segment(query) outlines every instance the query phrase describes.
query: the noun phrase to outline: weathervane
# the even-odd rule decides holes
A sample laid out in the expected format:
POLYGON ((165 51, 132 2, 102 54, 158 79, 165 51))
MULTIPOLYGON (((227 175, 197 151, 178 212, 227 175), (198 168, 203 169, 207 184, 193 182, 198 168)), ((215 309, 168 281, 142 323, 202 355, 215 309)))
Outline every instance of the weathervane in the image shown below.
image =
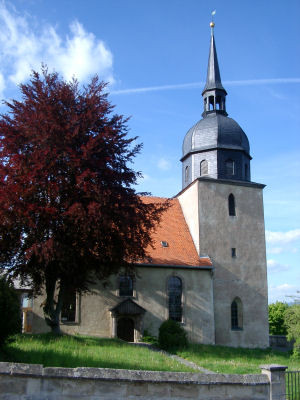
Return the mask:
POLYGON ((211 14, 212 16, 212 21, 210 23, 211 31, 212 36, 214 32, 214 25, 215 27, 214 18, 215 13, 216 15, 216 10, 213 10, 211 14))

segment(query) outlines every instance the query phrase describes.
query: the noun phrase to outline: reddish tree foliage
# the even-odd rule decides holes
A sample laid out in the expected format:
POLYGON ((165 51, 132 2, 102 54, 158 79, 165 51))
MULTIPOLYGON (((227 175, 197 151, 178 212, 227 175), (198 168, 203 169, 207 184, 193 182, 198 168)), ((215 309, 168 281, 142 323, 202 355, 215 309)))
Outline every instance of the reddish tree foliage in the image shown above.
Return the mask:
POLYGON ((59 317, 64 293, 70 290, 89 291, 89 284, 96 278, 102 280, 124 268, 133 268, 133 263, 146 257, 145 248, 151 241, 150 233, 167 205, 144 204, 132 186, 140 175, 127 165, 140 150, 140 145, 134 145, 135 138, 127 138, 127 120, 119 115, 111 115, 112 107, 103 91, 106 85, 95 77, 87 87, 80 89, 76 80, 65 82, 55 73, 50 73, 45 68, 41 74, 34 72, 28 84, 21 85, 22 101, 6 102, 9 112, 1 117, 0 124, 0 263, 15 276, 31 279, 35 293, 46 287, 46 298, 44 309, 46 321, 54 331, 59 331, 59 317), (59 289, 56 301, 57 286, 59 289))

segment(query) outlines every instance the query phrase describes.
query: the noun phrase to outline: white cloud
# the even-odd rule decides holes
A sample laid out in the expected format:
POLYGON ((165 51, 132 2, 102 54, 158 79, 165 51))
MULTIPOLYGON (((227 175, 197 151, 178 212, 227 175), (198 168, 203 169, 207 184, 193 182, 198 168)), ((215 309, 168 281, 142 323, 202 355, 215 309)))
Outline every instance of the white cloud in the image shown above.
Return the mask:
POLYGON ((81 23, 74 20, 69 27, 69 34, 65 37, 60 36, 54 27, 50 25, 35 26, 35 21, 28 16, 20 16, 14 8, 8 9, 4 3, 0 3, 0 43, 1 47, 0 62, 0 90, 4 91, 5 85, 3 75, 7 75, 10 82, 17 84, 27 79, 30 74, 32 69, 39 70, 42 62, 48 66, 50 71, 53 69, 62 74, 65 79, 70 79, 74 76, 81 81, 85 81, 88 77, 97 73, 103 79, 110 82, 114 82, 112 70, 113 58, 112 54, 103 41, 96 38, 94 34, 86 31, 81 23))
MULTIPOLYGON (((143 93, 147 92, 167 90, 187 89, 191 89, 202 87, 204 86, 205 82, 192 82, 194 83, 175 84, 155 86, 144 87, 138 88, 133 88, 116 90, 109 92, 112 94, 126 94, 143 93)), ((258 86, 256 85, 289 84, 296 84, 300 83, 300 78, 281 78, 259 79, 232 80, 224 81, 223 84, 227 86, 244 86, 253 85, 258 86)))
POLYGON ((267 253, 268 252, 270 254, 279 254, 283 252, 285 250, 281 247, 275 247, 268 249, 267 253))
POLYGON ((287 244, 297 240, 300 239, 300 229, 294 229, 296 230, 292 230, 285 232, 278 232, 266 231, 266 240, 268 244, 287 244))
POLYGON ((268 292, 269 296, 269 303, 273 303, 277 301, 290 302, 292 301, 292 297, 289 296, 293 296, 297 295, 297 291, 299 290, 299 287, 286 283, 280 285, 276 286, 269 286, 268 292))
POLYGON ((230 86, 231 85, 259 85, 280 84, 289 84, 300 83, 300 78, 296 77, 297 78, 277 78, 257 79, 233 80, 225 81, 223 83, 230 86))
POLYGON ((269 273, 270 272, 279 272, 284 271, 289 269, 289 266, 284 264, 279 263, 275 260, 272 259, 268 260, 267 261, 267 265, 269 273))
POLYGON ((162 157, 163 158, 160 158, 157 164, 158 168, 162 170, 166 171, 171 169, 171 163, 166 159, 162 157))
POLYGON ((201 87, 206 83, 204 82, 193 82, 195 83, 175 84, 166 85, 154 86, 137 88, 133 88, 116 90, 111 91, 110 94, 127 94, 140 93, 156 91, 169 90, 178 89, 197 88, 201 87))
POLYGON ((6 86, 4 77, 2 73, 0 71, 0 93, 3 93, 4 91, 6 86))

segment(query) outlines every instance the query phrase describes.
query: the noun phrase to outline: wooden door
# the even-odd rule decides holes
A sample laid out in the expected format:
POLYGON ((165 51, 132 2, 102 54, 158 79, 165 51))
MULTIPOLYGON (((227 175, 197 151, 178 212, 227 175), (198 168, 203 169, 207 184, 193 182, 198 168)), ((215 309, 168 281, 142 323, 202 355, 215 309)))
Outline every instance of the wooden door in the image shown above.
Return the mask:
POLYGON ((134 321, 130 318, 120 318, 119 320, 118 318, 117 329, 117 336, 118 338, 128 342, 134 342, 134 321))

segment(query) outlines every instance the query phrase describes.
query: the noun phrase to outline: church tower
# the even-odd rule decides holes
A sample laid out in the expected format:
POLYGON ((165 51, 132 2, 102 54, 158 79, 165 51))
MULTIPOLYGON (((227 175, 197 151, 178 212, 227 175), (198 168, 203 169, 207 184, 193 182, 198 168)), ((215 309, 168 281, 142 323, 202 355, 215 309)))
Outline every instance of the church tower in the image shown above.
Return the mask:
POLYGON ((266 269, 265 234, 263 204, 263 184, 250 182, 250 150, 248 138, 238 123, 228 117, 226 109, 226 97, 227 93, 222 84, 217 55, 214 34, 214 25, 212 21, 209 57, 206 83, 202 93, 204 105, 202 117, 186 134, 183 142, 182 171, 182 190, 177 196, 199 256, 209 256, 213 264, 213 294, 214 304, 215 344, 248 347, 265 347, 269 346, 268 327, 267 276, 266 269))

